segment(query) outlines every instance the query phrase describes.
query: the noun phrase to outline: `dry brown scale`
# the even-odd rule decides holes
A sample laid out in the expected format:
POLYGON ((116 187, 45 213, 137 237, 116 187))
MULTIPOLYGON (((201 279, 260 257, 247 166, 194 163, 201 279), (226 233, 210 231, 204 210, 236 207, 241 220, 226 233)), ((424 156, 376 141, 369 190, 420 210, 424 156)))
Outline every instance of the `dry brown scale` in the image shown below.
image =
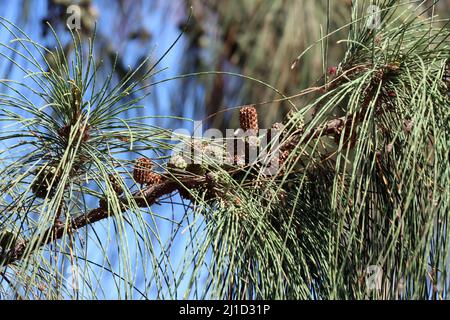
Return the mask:
POLYGON ((106 198, 100 198, 99 201, 99 208, 104 209, 102 210, 107 210, 108 208, 108 202, 106 198))

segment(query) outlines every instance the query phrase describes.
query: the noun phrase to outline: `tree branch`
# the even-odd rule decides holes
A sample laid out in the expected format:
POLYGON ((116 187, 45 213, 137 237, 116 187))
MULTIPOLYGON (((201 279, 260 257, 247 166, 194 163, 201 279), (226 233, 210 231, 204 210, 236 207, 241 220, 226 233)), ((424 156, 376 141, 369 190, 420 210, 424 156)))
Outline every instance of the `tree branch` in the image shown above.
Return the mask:
MULTIPOLYGON (((75 217, 68 226, 60 222, 55 223, 52 227, 45 231, 39 239, 44 239, 40 242, 22 242, 16 245, 12 252, 7 253, 5 258, 0 256, 0 267, 4 267, 21 259, 28 253, 32 252, 63 237, 67 230, 77 230, 89 225, 107 218, 111 215, 106 208, 98 207, 81 216, 75 217)), ((139 207, 148 207, 154 204, 158 199, 175 191, 182 184, 188 188, 197 188, 206 182, 200 177, 192 177, 179 182, 167 179, 158 184, 150 186, 143 190, 136 192, 133 199, 139 207)), ((121 203, 123 203, 122 212, 126 211, 126 207, 129 202, 125 198, 121 198, 121 203)))
MULTIPOLYGON (((66 225, 58 221, 50 228, 37 238, 43 241, 30 243, 25 241, 18 243, 12 251, 3 256, 0 255, 0 267, 5 267, 21 259, 27 254, 31 253, 44 246, 60 239, 66 234, 68 229, 72 232, 107 218, 110 216, 108 209, 101 206, 75 218, 70 223, 70 225, 66 225)), ((156 203, 158 199, 164 196, 169 195, 181 187, 191 189, 199 188, 205 185, 206 181, 206 177, 194 176, 186 177, 177 181, 172 179, 164 179, 161 183, 149 186, 142 190, 140 190, 133 195, 133 201, 140 207, 148 207, 156 203)), ((340 134, 344 126, 348 124, 350 117, 340 117, 342 118, 333 119, 305 134, 302 130, 295 132, 289 140, 284 143, 284 150, 293 150, 299 142, 330 135, 340 134)), ((123 197, 119 200, 123 205, 121 208, 122 212, 126 212, 129 201, 123 197)))

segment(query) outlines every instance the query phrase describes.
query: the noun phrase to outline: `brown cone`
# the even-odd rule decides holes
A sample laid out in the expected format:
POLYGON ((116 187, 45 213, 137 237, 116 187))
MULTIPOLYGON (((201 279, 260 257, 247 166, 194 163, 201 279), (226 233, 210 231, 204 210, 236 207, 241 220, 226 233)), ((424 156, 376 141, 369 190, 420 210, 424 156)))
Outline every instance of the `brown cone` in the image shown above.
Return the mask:
POLYGON ((118 178, 115 175, 111 174, 109 176, 109 181, 111 182, 113 190, 114 190, 117 195, 121 195, 123 193, 123 189, 120 183, 118 178))
POLYGON ((38 172, 31 186, 32 192, 39 198, 44 199, 48 194, 50 198, 55 195, 57 186, 61 177, 53 171, 54 168, 50 167, 38 172))
MULTIPOLYGON (((78 130, 75 134, 74 139, 75 142, 78 142, 80 139, 80 135, 81 137, 81 142, 87 142, 90 138, 90 127, 89 125, 83 126, 85 125, 81 125, 78 130)), ((68 140, 69 140, 73 126, 69 124, 62 127, 58 130, 58 135, 68 140)))
POLYGON ((136 182, 142 184, 148 183, 148 181, 152 180, 152 174, 153 164, 151 160, 145 157, 141 157, 136 160, 135 166, 133 172, 133 177, 136 182))
POLYGON ((241 108, 239 113, 240 119, 240 125, 241 129, 245 131, 249 130, 253 130, 257 131, 259 129, 258 122, 258 116, 256 108, 253 106, 246 106, 242 108, 241 108))
POLYGON ((146 179, 145 183, 148 185, 153 185, 161 183, 163 180, 161 174, 155 172, 151 172, 146 175, 146 179))

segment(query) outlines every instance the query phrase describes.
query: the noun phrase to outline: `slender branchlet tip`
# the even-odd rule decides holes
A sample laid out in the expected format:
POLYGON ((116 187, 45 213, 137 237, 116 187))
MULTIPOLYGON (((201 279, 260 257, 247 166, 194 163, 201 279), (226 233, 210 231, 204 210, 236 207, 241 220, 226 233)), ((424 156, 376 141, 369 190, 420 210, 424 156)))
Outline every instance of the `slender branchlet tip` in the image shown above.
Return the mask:
POLYGON ((249 130, 253 130, 257 131, 259 129, 258 122, 258 114, 256 108, 252 105, 248 106, 246 106, 240 109, 240 114, 239 112, 240 120, 240 127, 245 131, 249 130))
POLYGON ((80 109, 82 101, 82 94, 80 90, 77 86, 73 85, 71 89, 71 105, 73 109, 78 110, 80 109))

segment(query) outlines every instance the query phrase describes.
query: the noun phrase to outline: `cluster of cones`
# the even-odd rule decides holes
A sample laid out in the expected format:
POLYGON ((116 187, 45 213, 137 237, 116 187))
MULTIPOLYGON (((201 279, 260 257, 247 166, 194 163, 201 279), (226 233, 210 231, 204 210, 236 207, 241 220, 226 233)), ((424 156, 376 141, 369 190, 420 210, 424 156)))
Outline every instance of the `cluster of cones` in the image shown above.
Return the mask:
MULTIPOLYGON (((142 186, 150 186, 162 183, 165 179, 162 174, 154 171, 154 164, 152 160, 146 157, 140 157, 135 162, 133 170, 133 175, 134 181, 142 186)), ((246 132, 250 131, 255 137, 258 135, 259 128, 258 119, 258 114, 256 108, 253 106, 245 106, 239 111, 240 128, 246 132)), ((120 181, 120 178, 114 175, 110 175, 109 180, 114 191, 119 196, 123 194, 123 185, 120 181)), ((180 195, 186 199, 192 200, 192 192, 181 185, 178 189, 180 195)), ((286 159, 289 154, 283 151, 279 157, 280 162, 286 159)), ((276 130, 280 130, 279 126, 275 123, 274 128, 276 130)), ((103 205, 107 204, 103 199, 103 205)))

